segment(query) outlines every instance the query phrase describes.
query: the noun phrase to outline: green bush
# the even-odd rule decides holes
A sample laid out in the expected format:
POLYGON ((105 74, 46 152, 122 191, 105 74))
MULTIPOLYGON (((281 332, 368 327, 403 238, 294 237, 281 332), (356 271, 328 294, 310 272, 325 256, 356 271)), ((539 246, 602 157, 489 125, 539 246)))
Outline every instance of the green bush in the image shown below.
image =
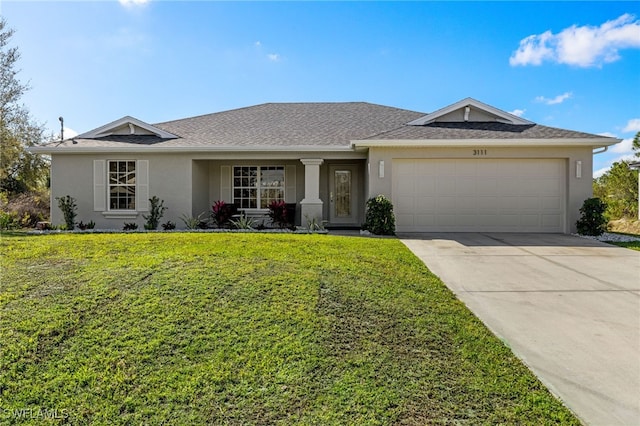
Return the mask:
POLYGON ((393 205, 390 200, 383 195, 379 195, 369 199, 366 204, 365 222, 362 227, 365 230, 367 230, 374 234, 383 235, 395 235, 395 219, 393 211, 393 205))
POLYGON ((202 229, 206 228, 207 222, 203 220, 206 212, 203 212, 198 215, 199 216, 193 217, 186 214, 181 215, 180 219, 182 220, 185 225, 186 229, 193 230, 198 229, 202 229))
POLYGON ((61 210, 63 214, 66 226, 66 230, 73 230, 75 227, 75 220, 77 213, 77 206, 74 198, 68 195, 61 197, 55 197, 58 202, 58 206, 61 210))
POLYGON ((584 201, 583 205, 580 209, 581 215, 580 219, 576 222, 578 234, 582 235, 598 236, 604 233, 607 229, 607 220, 604 215, 607 205, 598 198, 589 198, 584 201))
POLYGON ((0 230, 7 230, 16 229, 20 227, 20 220, 14 212, 10 212, 0 211, 0 230))
POLYGON ((94 229, 95 227, 95 222, 92 220, 85 224, 83 221, 81 221, 77 224, 79 229, 82 230, 94 229))
POLYGON ((150 205, 151 206, 149 215, 142 215, 146 222, 143 229, 150 230, 155 230, 158 228, 159 222, 162 217, 164 212, 168 208, 163 206, 164 200, 160 200, 157 196, 153 196, 153 197, 149 199, 150 205))
POLYGON ((175 223, 171 221, 167 221, 167 222, 162 224, 161 227, 162 225, 163 230, 167 231, 168 230, 173 230, 176 228, 176 224, 175 223))
POLYGON ((256 225, 255 221, 251 218, 243 214, 236 220, 230 220, 231 224, 236 228, 234 229, 245 230, 254 230, 256 226, 256 225))
POLYGON ((138 224, 134 222, 128 222, 130 223, 125 222, 123 226, 123 231, 130 231, 137 230, 138 228, 138 224))

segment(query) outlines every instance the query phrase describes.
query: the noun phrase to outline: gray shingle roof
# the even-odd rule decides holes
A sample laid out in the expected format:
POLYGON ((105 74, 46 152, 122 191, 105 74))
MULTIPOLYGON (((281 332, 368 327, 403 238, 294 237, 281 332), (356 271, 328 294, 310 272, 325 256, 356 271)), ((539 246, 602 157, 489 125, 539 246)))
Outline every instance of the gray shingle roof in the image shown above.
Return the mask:
POLYGON ((190 144, 202 144, 212 146, 254 146, 258 145, 275 146, 349 146, 349 141, 355 139, 363 139, 394 128, 424 114, 416 112, 361 102, 355 103, 272 103, 157 124, 159 128, 181 136, 190 144))
POLYGON ((222 147, 281 147, 294 146, 349 147, 351 139, 363 139, 394 128, 423 115, 422 113, 362 102, 352 103, 271 103, 155 124, 154 126, 179 136, 179 139, 162 139, 151 136, 126 135, 122 136, 111 136, 94 139, 76 139, 77 146, 116 147, 125 144, 139 145, 144 144, 159 147, 211 148, 222 147))
POLYGON ((442 140, 486 139, 570 139, 585 138, 590 139, 602 138, 602 136, 580 132, 549 127, 537 124, 529 125, 515 125, 497 122, 436 122, 421 126, 402 126, 369 138, 379 140, 421 140, 438 139, 442 140))
POLYGON ((256 148, 270 149, 292 147, 349 148, 352 140, 360 140, 501 139, 545 139, 602 138, 601 136, 537 125, 513 125, 495 122, 432 123, 424 126, 412 126, 405 124, 425 115, 424 113, 362 102, 342 103, 270 103, 155 124, 154 126, 180 137, 176 139, 164 139, 153 136, 131 135, 109 136, 92 139, 77 138, 51 145, 62 148, 109 148, 151 146, 161 148, 183 149, 256 148))

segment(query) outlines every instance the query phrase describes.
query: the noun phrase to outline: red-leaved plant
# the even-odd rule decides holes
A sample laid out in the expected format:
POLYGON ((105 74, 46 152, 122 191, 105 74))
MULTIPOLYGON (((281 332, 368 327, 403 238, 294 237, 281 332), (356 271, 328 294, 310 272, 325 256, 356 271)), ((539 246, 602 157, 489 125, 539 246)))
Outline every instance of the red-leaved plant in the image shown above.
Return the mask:
POLYGON ((228 225, 235 211, 235 206, 224 201, 218 200, 213 204, 212 209, 212 218, 216 225, 221 228, 228 225))
POLYGON ((286 203, 283 201, 272 201, 268 206, 269 212, 269 216, 273 224, 281 228, 287 228, 292 226, 291 219, 290 221, 286 203))

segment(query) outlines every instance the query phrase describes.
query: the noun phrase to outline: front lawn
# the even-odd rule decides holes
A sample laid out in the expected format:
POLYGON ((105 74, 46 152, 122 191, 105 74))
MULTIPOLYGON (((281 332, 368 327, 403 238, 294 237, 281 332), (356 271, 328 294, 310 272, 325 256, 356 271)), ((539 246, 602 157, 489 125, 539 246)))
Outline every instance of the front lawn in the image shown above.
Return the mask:
POLYGON ((47 416, 75 424, 485 424, 579 424, 575 417, 554 398, 532 373, 457 300, 398 240, 305 235, 152 233, 136 234, 5 236, 1 240, 0 329, 0 422, 20 421, 38 424, 47 416))

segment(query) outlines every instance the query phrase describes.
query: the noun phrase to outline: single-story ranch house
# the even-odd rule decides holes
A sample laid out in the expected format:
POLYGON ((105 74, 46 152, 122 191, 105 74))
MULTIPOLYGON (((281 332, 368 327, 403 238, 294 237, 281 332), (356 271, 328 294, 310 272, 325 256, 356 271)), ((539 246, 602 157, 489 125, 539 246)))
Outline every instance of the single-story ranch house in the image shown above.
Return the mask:
POLYGON ((121 229, 124 222, 145 223, 141 215, 148 213, 150 196, 158 196, 168 209, 161 221, 171 220, 181 227, 181 217, 210 212, 212 204, 220 199, 256 214, 274 199, 296 204, 296 223, 304 226, 310 219, 326 220, 329 226, 359 226, 364 220, 366 199, 383 193, 393 202, 398 232, 478 231, 567 233, 574 231, 582 201, 592 196, 592 154, 616 143, 618 139, 540 125, 469 98, 429 114, 362 102, 344 103, 271 103, 150 125, 130 115, 67 140, 34 148, 34 152, 51 155, 52 223, 64 223, 54 198, 69 194, 77 200, 79 220, 96 222, 96 228, 121 229))

